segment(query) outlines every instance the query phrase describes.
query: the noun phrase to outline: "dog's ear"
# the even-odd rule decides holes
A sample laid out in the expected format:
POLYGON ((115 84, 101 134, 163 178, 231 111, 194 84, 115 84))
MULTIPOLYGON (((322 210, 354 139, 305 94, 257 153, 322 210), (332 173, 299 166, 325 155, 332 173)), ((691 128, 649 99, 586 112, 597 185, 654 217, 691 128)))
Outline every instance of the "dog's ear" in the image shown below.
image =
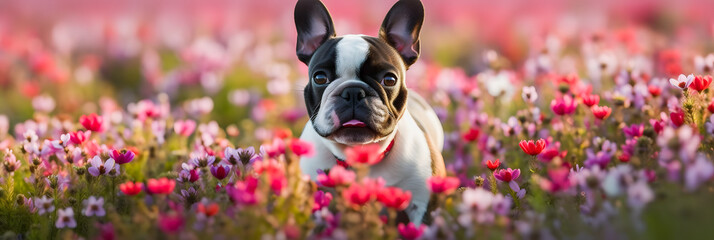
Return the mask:
POLYGON ((419 56, 420 52, 419 34, 424 20, 424 8, 420 0, 400 0, 393 6, 387 14, 383 22, 379 33, 379 37, 384 40, 397 50, 408 67, 414 63, 419 56))
POLYGON ((328 39, 335 36, 334 24, 330 15, 327 9, 321 1, 317 0, 299 0, 295 6, 294 19, 297 31, 297 43, 296 50, 299 60, 308 65, 312 56, 319 47, 328 39))

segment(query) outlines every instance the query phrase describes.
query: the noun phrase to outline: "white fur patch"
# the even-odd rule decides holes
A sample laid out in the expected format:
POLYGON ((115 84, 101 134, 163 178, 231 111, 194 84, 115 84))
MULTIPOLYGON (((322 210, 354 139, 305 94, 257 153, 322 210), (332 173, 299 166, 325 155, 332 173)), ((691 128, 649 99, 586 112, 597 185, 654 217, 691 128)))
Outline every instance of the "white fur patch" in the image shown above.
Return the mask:
POLYGON ((355 79, 361 65, 366 59, 369 52, 369 44, 362 36, 364 35, 344 35, 342 39, 336 44, 336 72, 339 77, 345 79, 355 79))

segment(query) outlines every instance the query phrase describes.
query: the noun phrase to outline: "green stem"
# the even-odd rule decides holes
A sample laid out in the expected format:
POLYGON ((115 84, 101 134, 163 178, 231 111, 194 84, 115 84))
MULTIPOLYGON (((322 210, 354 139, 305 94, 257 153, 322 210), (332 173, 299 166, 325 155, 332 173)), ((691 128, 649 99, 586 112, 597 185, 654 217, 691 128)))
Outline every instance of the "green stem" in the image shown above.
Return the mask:
POLYGON ((491 190, 494 195, 498 193, 497 185, 496 180, 493 174, 493 170, 491 175, 490 173, 489 180, 491 188, 491 190))

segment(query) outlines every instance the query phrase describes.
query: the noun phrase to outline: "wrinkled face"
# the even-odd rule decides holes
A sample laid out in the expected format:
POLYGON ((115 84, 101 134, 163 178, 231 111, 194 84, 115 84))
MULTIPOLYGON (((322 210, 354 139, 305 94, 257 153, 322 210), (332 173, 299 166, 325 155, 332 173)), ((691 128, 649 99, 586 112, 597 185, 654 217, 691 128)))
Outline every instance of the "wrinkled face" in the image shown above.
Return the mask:
POLYGON ((405 110, 407 91, 404 80, 404 75, 406 66, 397 51, 382 39, 363 35, 346 35, 327 40, 317 49, 308 64, 310 80, 304 91, 307 109, 314 128, 319 135, 326 138, 342 144, 361 144, 379 141, 385 138, 394 131, 397 123, 405 110))

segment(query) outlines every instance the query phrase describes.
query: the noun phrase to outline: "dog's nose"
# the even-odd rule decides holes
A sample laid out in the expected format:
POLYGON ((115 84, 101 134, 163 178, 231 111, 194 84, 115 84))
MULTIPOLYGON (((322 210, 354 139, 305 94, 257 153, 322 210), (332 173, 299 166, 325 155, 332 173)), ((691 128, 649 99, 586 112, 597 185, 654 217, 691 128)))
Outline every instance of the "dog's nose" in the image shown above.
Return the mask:
POLYGON ((366 97, 366 93, 364 89, 360 87, 348 87, 343 90, 341 94, 341 97, 347 101, 350 102, 354 103, 358 102, 366 97))

